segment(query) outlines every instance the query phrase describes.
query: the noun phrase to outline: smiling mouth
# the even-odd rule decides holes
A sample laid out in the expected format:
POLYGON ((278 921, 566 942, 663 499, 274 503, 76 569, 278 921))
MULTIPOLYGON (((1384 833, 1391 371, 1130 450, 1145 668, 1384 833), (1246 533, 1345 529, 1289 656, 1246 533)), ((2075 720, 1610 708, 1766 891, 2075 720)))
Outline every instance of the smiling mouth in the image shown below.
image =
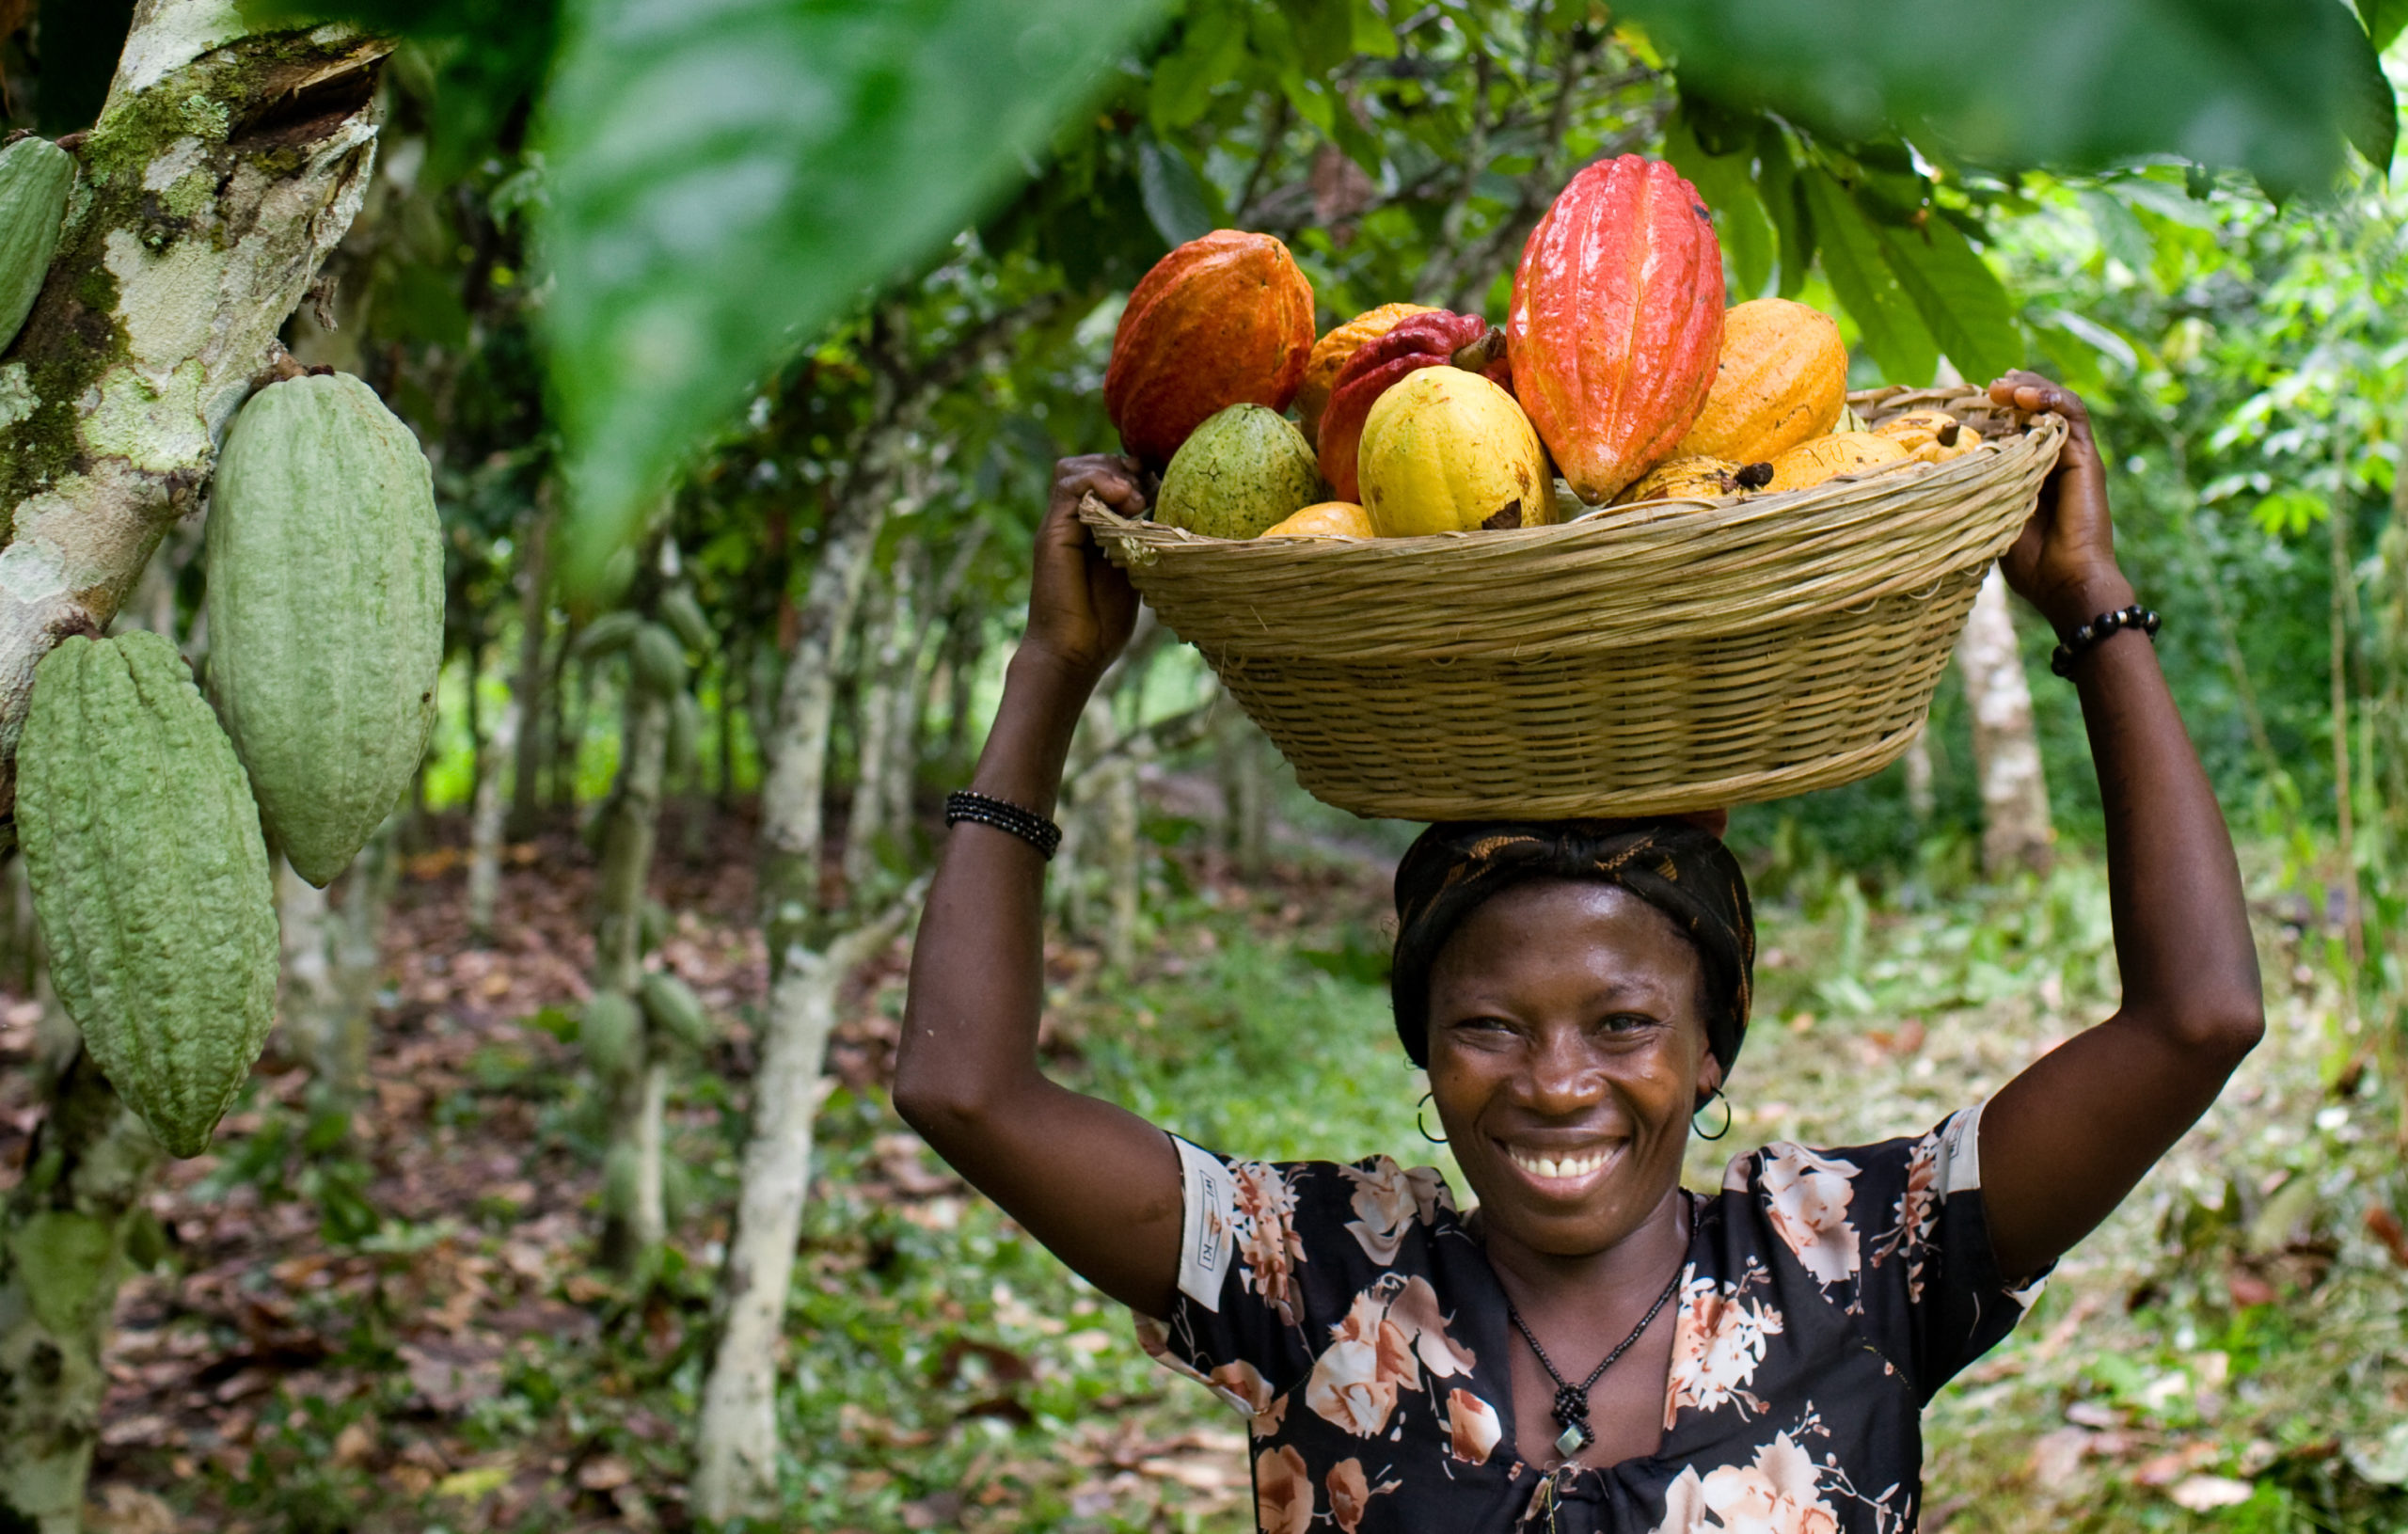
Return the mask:
POLYGON ((1557 1154, 1547 1154, 1526 1151, 1499 1142, 1506 1156, 1515 1166, 1535 1179, 1545 1182, 1563 1183, 1583 1180, 1603 1170, 1614 1157, 1610 1147, 1557 1154))

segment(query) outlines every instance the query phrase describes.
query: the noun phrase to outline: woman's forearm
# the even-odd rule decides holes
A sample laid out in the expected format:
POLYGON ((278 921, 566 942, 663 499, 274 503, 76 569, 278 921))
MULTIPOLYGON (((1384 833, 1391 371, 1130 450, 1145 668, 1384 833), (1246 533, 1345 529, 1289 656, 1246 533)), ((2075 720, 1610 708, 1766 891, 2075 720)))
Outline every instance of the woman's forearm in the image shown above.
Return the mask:
MULTIPOLYGON (((1000 1085, 1033 1075, 1043 989, 1042 895, 1045 861, 1033 846, 1012 834, 974 822, 961 822, 946 834, 915 942, 905 1022, 898 1049, 895 1099, 909 1117, 928 1118, 973 1105, 1000 1085)), ((1051 817, 1075 727, 1093 683, 1043 656, 1024 651, 1010 664, 1001 704, 970 783, 975 791, 1051 817)))

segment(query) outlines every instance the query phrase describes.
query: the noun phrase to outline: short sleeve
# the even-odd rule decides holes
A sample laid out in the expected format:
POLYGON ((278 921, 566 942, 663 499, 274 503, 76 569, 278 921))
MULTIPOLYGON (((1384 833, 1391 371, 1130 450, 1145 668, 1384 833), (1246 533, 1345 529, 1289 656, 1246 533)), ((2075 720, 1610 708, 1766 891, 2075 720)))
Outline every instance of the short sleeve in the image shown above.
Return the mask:
POLYGON ((1907 1373, 1923 1401, 2005 1336, 2036 1297, 2044 1278, 2016 1289, 2001 1275, 1992 1251, 1981 1192, 1979 1107, 1957 1112, 1921 1137, 1828 1150, 1778 1143, 1735 1163, 1733 1176, 1745 1175, 1778 1247, 1794 1258, 1831 1302, 1843 1307, 1870 1342, 1907 1373))
POLYGON ((1403 1170, 1384 1157, 1359 1164, 1236 1161, 1173 1138, 1182 1171, 1182 1241, 1178 1286, 1166 1317, 1137 1317, 1138 1339, 1159 1362, 1211 1387, 1234 1408, 1258 1415, 1306 1379, 1373 1271, 1396 1266, 1439 1206, 1452 1207, 1444 1185, 1429 1168, 1403 1170))

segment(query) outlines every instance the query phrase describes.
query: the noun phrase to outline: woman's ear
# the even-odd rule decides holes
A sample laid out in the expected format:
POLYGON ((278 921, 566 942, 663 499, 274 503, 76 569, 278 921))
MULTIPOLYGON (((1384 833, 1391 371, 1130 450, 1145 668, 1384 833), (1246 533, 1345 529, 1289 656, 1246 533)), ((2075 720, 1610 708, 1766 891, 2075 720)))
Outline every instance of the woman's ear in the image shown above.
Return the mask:
POLYGON ((1703 1110, 1721 1088, 1724 1076, 1723 1067, 1719 1057, 1709 1051, 1702 1066, 1697 1085, 1697 1099, 1694 1111, 1703 1110))

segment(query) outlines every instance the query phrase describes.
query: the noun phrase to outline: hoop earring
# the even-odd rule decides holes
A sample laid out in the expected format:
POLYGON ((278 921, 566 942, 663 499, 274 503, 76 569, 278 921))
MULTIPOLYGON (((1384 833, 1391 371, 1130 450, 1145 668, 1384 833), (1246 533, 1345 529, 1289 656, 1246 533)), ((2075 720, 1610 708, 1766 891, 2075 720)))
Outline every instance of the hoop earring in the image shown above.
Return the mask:
POLYGON ((1434 1094, 1426 1091, 1417 1106, 1416 1121, 1418 1129, 1425 1140, 1436 1145, 1444 1145, 1449 1143, 1446 1136, 1430 1134, 1422 1119, 1422 1106, 1431 1102, 1434 1094))
POLYGON ((1707 1105, 1702 1105, 1692 1115, 1692 1130, 1701 1140, 1718 1141, 1725 1137, 1731 1130, 1734 1116, 1730 1101, 1720 1089, 1717 1088, 1708 1100, 1707 1105), (1695 1128, 1696 1113, 1703 1113, 1706 1106, 1719 1099, 1724 1108, 1724 1118, 1720 1128, 1711 1134, 1695 1128))

